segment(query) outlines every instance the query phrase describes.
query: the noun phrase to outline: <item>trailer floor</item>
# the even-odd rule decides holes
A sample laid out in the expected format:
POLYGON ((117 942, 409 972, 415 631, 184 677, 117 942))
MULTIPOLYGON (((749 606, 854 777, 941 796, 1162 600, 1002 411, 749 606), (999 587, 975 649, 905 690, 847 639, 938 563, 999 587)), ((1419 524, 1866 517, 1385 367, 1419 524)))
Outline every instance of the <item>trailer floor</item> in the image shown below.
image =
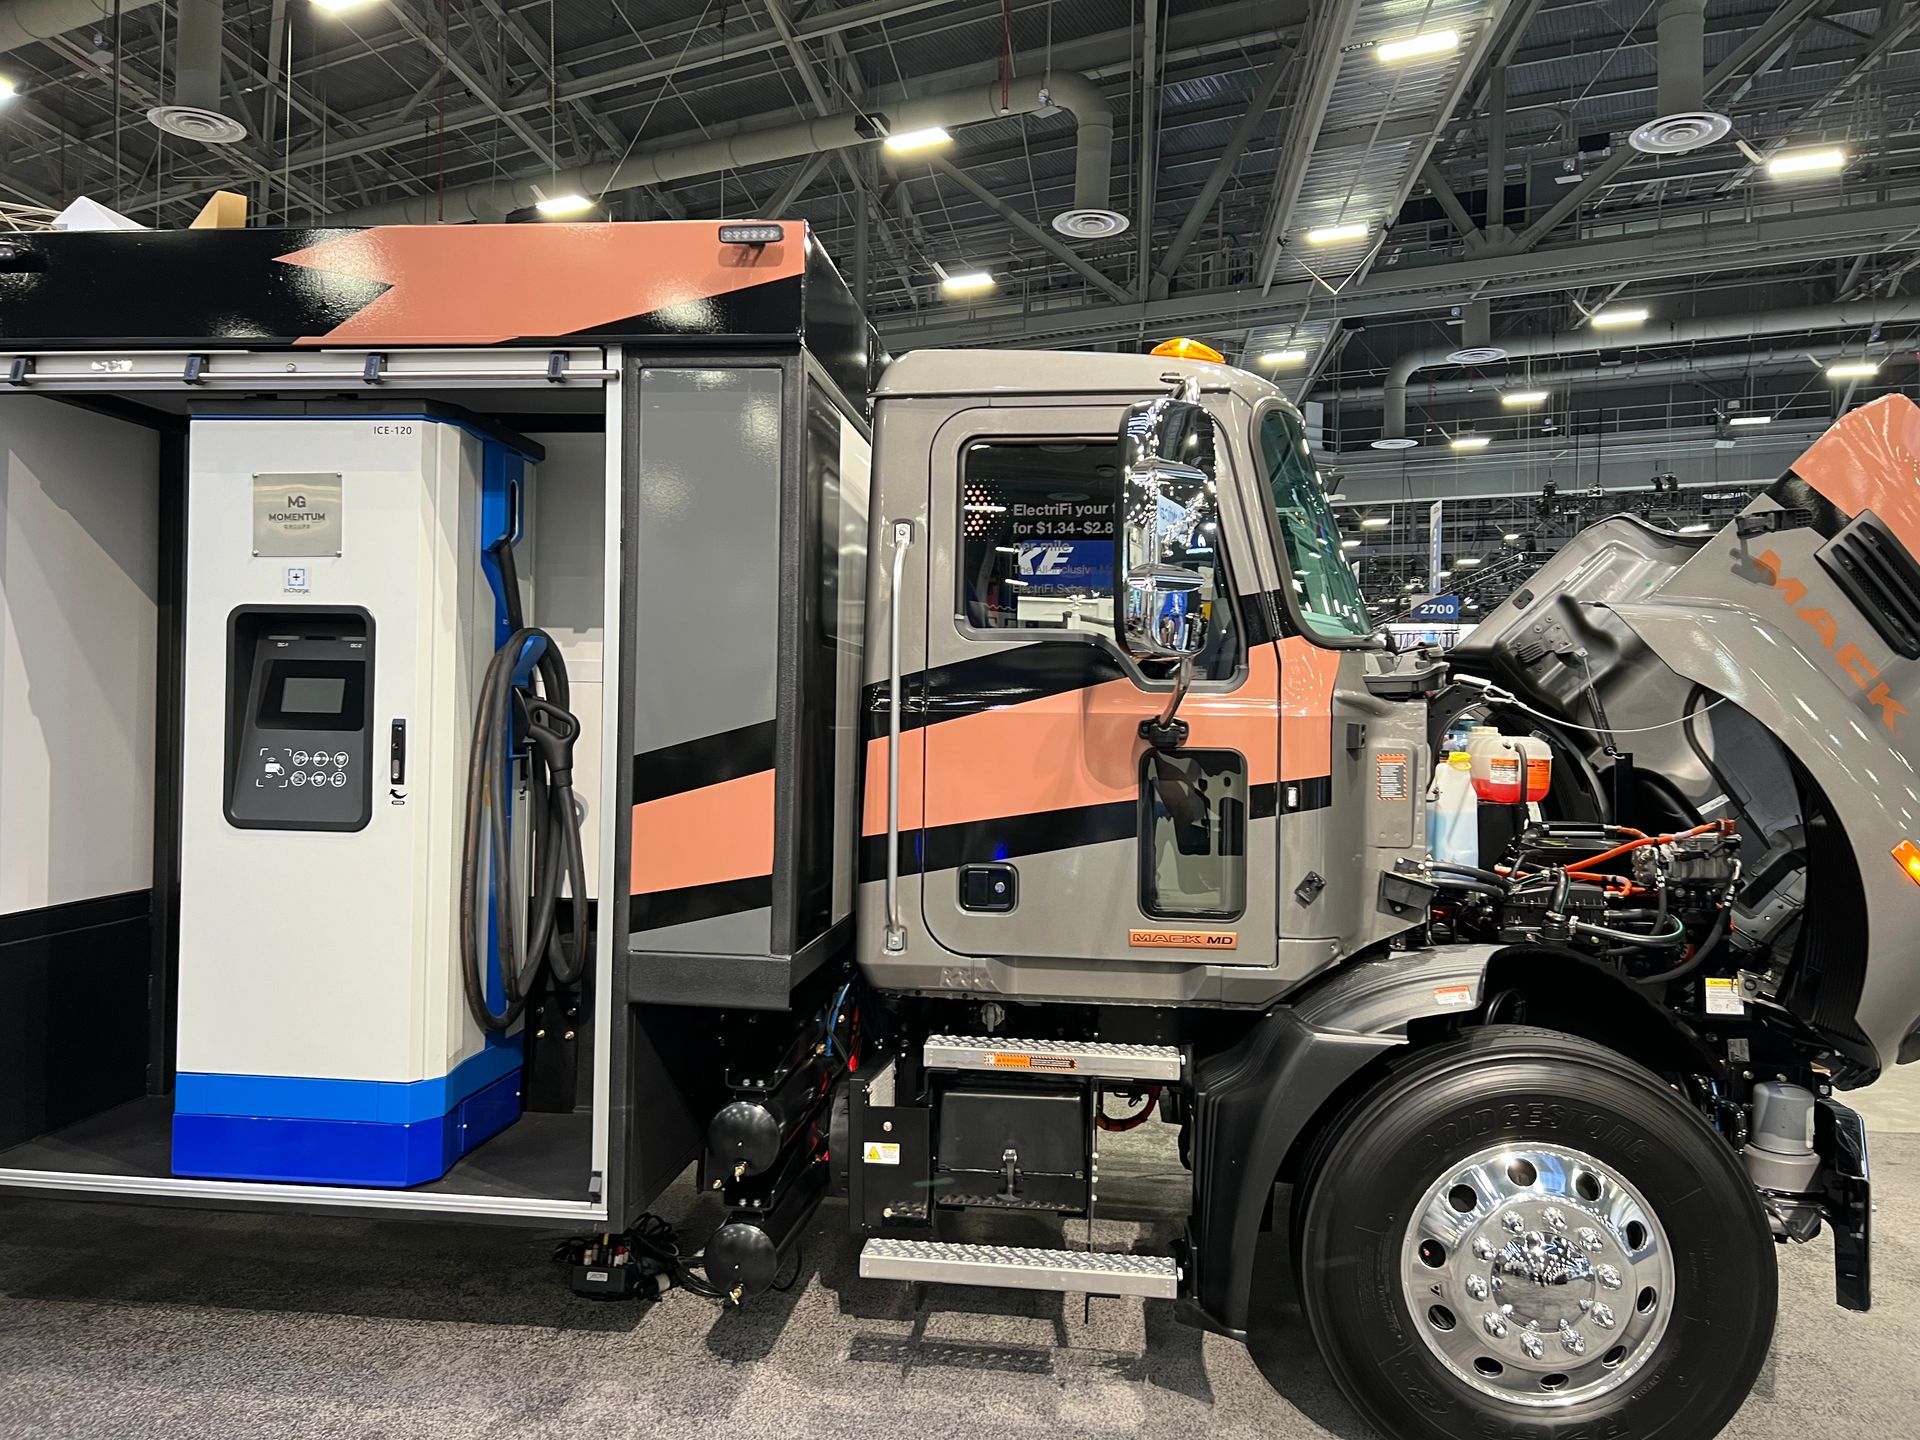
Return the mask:
MULTIPOLYGON (((726 1315, 682 1292, 655 1306, 574 1299, 547 1265, 548 1241, 523 1230, 0 1200, 0 1436, 313 1437, 690 1436, 1035 1437, 1190 1435, 1374 1440, 1327 1379, 1274 1254, 1251 1348, 1180 1326, 1167 1303, 1096 1299, 1086 1321, 1080 1298, 977 1290, 931 1290, 919 1310, 904 1287, 859 1280, 842 1210, 830 1205, 807 1238, 800 1284, 745 1313, 726 1315)), ((1828 1242, 1781 1253, 1782 1309, 1774 1351, 1753 1398, 1727 1434, 1740 1440, 1803 1440, 1810 1434, 1883 1437, 1911 1433, 1913 1353, 1920 1349, 1920 1066, 1914 1066, 1863 1105, 1876 1125, 1876 1311, 1860 1317, 1834 1307, 1828 1242)), ((1153 1126, 1102 1146, 1106 1197, 1142 1219, 1102 1221, 1101 1239, 1162 1241, 1174 1222, 1152 1214, 1150 1180, 1175 1168, 1166 1130, 1153 1126)), ((712 1221, 711 1204, 683 1183, 660 1207, 697 1238, 712 1221)))

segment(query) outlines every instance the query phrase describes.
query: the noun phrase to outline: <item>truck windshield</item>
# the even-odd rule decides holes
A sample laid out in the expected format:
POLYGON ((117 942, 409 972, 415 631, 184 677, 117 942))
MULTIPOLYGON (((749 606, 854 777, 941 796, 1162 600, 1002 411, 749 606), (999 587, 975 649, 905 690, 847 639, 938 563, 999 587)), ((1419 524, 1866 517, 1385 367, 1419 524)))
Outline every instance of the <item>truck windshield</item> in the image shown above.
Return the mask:
POLYGON ((1343 553, 1340 532, 1312 462, 1300 423, 1291 412, 1277 405, 1267 409, 1258 420, 1258 442, 1300 610, 1308 627, 1317 634, 1333 637, 1364 637, 1372 631, 1356 578, 1343 553))

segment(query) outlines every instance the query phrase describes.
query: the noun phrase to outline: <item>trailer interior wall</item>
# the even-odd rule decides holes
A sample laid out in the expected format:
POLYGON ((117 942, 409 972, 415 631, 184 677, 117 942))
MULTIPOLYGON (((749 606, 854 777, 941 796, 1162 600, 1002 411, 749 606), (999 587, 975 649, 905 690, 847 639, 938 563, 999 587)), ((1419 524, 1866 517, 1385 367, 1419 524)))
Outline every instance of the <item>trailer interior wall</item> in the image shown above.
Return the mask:
POLYGON ((42 397, 0 396, 0 1147, 143 1093, 147 1083, 147 983, 152 954, 156 668, 159 613, 160 435, 153 429, 42 397))
POLYGON ((600 859, 603 640, 606 440, 604 431, 547 430, 530 420, 522 432, 545 449, 546 459, 538 469, 529 499, 534 597, 529 621, 548 631, 560 647, 568 669, 574 711, 583 727, 575 749, 574 787, 582 809, 582 844, 590 894, 597 896, 600 859))

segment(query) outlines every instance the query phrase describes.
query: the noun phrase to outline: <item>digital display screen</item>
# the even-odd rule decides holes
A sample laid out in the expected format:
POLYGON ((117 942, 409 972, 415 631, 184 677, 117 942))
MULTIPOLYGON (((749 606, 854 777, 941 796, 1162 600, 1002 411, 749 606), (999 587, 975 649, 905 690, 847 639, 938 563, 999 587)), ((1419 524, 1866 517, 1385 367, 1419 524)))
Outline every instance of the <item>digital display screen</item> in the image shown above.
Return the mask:
POLYGON ((282 687, 279 709, 285 715, 317 715, 338 716, 341 712, 347 681, 342 677, 311 676, 295 675, 286 678, 282 687))
POLYGON ((317 659, 275 659, 259 690, 257 724, 274 729, 313 729, 339 732, 363 730, 365 723, 366 678, 364 662, 317 659))

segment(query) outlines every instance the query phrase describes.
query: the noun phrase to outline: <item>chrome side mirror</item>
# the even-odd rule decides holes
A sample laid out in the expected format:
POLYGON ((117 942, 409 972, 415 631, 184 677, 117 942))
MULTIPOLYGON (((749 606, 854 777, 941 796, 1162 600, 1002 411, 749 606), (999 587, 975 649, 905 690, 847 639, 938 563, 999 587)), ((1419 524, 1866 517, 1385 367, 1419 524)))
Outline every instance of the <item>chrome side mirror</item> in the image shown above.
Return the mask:
POLYGON ((1116 552, 1121 593, 1115 608, 1117 639, 1135 659, 1185 658, 1197 654, 1205 642, 1206 624, 1202 606, 1203 575, 1192 562, 1191 550, 1211 551, 1218 509, 1214 467, 1214 426, 1204 408, 1188 399, 1166 397, 1130 405, 1119 435, 1124 464, 1116 552))

